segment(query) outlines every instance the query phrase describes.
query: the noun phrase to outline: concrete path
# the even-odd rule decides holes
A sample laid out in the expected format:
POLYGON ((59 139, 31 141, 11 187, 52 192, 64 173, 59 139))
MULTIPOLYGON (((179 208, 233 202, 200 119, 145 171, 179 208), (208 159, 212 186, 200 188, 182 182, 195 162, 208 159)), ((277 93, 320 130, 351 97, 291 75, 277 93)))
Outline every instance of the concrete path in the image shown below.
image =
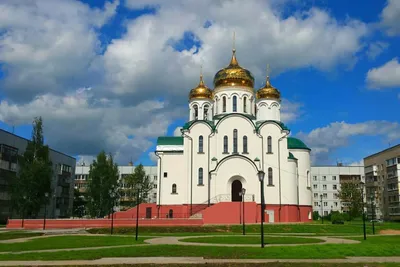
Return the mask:
POLYGON ((272 263, 276 262, 305 263, 382 263, 387 262, 396 263, 400 263, 400 257, 350 257, 342 259, 205 259, 202 257, 138 257, 134 258, 104 258, 96 260, 82 260, 60 261, 4 261, 0 262, 0 266, 48 266, 71 265, 82 265, 95 266, 104 265, 127 264, 205 264, 228 263, 272 263))
MULTIPOLYGON (((191 237, 185 236, 175 237, 171 236, 165 237, 154 238, 146 240, 144 242, 155 245, 163 245, 167 244, 180 245, 203 246, 209 246, 232 247, 259 247, 259 244, 227 244, 207 243, 185 242, 181 241, 182 239, 193 238, 209 237, 222 236, 228 236, 226 235, 208 235, 206 236, 189 236, 191 237)), ((339 238, 329 237, 311 237, 323 240, 325 241, 321 243, 313 243, 291 244, 266 244, 265 247, 282 246, 297 246, 312 245, 335 244, 357 244, 361 242, 359 241, 339 238)), ((270 235, 265 235, 265 242, 268 243, 268 236, 270 235)), ((238 238, 242 238, 244 236, 237 235, 238 238)), ((305 236, 301 238, 312 238, 305 236)), ((275 234, 274 237, 278 237, 275 234)), ((279 237, 283 237, 282 235, 279 237)))

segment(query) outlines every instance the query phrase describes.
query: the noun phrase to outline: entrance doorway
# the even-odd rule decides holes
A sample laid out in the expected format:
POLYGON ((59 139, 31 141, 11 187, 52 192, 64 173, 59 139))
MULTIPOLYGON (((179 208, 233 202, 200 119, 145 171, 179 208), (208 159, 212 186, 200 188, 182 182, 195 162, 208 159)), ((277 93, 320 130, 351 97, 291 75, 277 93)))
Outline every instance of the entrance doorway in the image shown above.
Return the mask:
POLYGON ((146 207, 146 219, 151 219, 152 209, 151 207, 146 207))
POLYGON ((238 180, 236 180, 232 182, 231 190, 231 194, 232 202, 238 202, 242 201, 242 197, 241 194, 239 194, 242 190, 242 183, 238 180))

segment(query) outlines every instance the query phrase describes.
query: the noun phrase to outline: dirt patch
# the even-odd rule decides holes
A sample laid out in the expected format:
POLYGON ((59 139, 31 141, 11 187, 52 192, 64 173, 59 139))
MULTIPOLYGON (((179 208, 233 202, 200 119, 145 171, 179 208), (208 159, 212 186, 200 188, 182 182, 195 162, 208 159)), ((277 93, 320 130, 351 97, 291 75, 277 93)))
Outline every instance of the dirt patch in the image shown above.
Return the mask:
POLYGON ((381 230, 380 229, 379 234, 394 235, 400 235, 400 230, 396 230, 389 229, 385 230, 381 230))

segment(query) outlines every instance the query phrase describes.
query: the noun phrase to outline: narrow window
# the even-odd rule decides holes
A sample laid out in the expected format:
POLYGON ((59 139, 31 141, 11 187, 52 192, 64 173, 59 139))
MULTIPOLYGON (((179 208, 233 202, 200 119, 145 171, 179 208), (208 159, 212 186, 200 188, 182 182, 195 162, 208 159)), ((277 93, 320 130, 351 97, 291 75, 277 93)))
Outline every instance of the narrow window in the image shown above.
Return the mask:
POLYGON ((269 168, 268 169, 268 185, 273 185, 273 171, 271 167, 269 168))
POLYGON ((199 144, 198 151, 199 153, 203 153, 203 136, 199 136, 199 142, 198 146, 199 144))
POLYGON ((177 192, 177 188, 176 184, 173 184, 172 187, 172 194, 176 194, 177 192))
POLYGON ((194 120, 197 120, 198 118, 198 106, 196 105, 193 106, 194 112, 194 120))
POLYGON ((233 101, 232 99, 233 103, 232 102, 233 106, 233 108, 232 106, 233 112, 237 112, 237 96, 233 96, 233 101))
POLYGON ((247 97, 244 97, 243 100, 243 112, 246 113, 247 113, 247 97))
POLYGON ((267 141, 267 153, 272 153, 272 137, 270 136, 268 136, 267 141))
POLYGON ((226 112, 226 98, 224 95, 222 99, 223 105, 223 112, 226 112))
POLYGON ((247 137, 248 136, 243 136, 243 153, 248 153, 247 137))
POLYGON ((237 129, 234 129, 233 132, 233 153, 237 153, 238 149, 237 150, 238 146, 238 142, 237 138, 238 132, 237 134, 237 129))
POLYGON ((203 120, 208 120, 209 107, 207 104, 204 108, 203 120))
POLYGON ((203 168, 199 168, 198 173, 198 185, 203 185, 203 168))
POLYGON ((223 151, 224 153, 228 153, 228 137, 226 136, 224 136, 223 143, 223 151))
POLYGON ((167 178, 167 172, 164 172, 163 175, 164 178, 167 178))

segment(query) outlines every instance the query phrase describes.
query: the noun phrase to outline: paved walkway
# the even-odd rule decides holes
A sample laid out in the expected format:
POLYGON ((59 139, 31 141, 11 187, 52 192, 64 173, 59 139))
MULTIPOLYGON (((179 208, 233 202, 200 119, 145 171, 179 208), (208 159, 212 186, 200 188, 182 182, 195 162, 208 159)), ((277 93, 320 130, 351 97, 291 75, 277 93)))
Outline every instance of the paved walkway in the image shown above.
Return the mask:
MULTIPOLYGON (((228 235, 209 235, 205 236, 189 236, 191 237, 185 236, 175 237, 171 236, 154 238, 146 240, 144 242, 155 245, 163 245, 167 244, 180 245, 203 246, 211 246, 234 247, 259 247, 259 244, 227 244, 207 243, 185 242, 181 241, 182 239, 193 238, 207 237, 222 236, 230 236, 228 235)), ((297 246, 312 245, 335 244, 357 244, 361 242, 359 241, 353 240, 334 237, 309 237, 305 236, 301 238, 315 238, 320 239, 325 241, 322 243, 310 243, 288 244, 266 244, 265 247, 282 246, 297 246)), ((265 241, 268 242, 267 237, 271 235, 265 235, 265 241)), ((242 238, 244 236, 236 235, 238 238, 242 238)), ((285 235, 280 235, 281 238, 285 235)), ((277 237, 275 234, 273 237, 277 237)))
POLYGON ((350 257, 342 259, 205 259, 202 257, 137 257, 135 258, 106 258, 95 260, 82 260, 60 261, 1 261, 0 266, 39 266, 80 265, 96 266, 103 265, 128 264, 205 264, 228 263, 267 263, 280 262, 303 263, 378 263, 391 262, 400 263, 400 257, 350 257))

